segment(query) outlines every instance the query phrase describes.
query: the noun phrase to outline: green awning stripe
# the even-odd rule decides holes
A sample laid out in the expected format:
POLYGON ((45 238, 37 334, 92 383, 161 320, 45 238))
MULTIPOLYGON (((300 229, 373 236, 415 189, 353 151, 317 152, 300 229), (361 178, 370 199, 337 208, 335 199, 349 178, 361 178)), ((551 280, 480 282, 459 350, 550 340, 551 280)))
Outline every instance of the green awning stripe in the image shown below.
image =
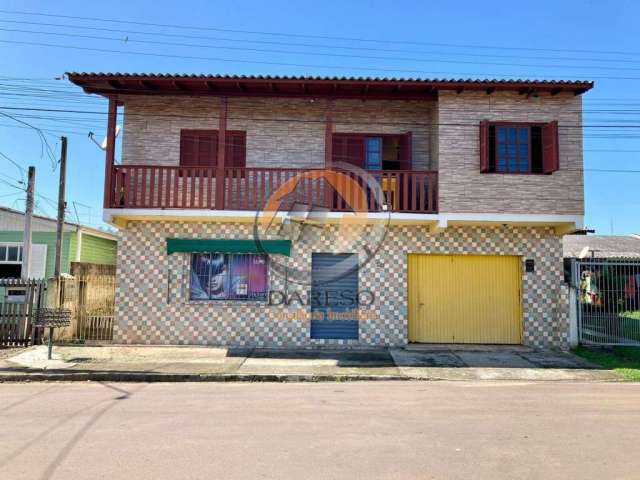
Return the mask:
POLYGON ((197 252, 226 253, 259 253, 280 254, 290 256, 291 245, 291 241, 287 240, 264 240, 257 242, 252 239, 235 240, 229 239, 208 240, 200 239, 185 239, 167 238, 167 254, 182 252, 192 253, 197 252))

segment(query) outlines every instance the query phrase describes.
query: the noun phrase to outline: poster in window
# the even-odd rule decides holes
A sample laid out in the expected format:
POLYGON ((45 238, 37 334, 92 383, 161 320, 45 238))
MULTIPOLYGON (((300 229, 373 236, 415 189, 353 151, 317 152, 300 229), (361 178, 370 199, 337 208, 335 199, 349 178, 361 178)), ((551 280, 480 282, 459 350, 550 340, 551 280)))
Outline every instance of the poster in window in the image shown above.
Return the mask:
POLYGON ((190 287, 190 299, 195 300, 207 300, 209 297, 208 293, 209 277, 209 254, 193 254, 192 257, 191 276, 190 287))
POLYGON ((192 260, 190 282, 190 300, 266 300, 268 287, 267 259, 264 255, 246 254, 232 254, 198 253, 192 255, 192 260))
POLYGON ((194 300, 220 299, 224 299, 228 297, 227 264, 225 254, 194 254, 192 257, 191 282, 191 293, 190 298, 194 300))
POLYGON ((262 300, 266 299, 267 289, 267 265, 266 258, 261 255, 256 255, 246 254, 244 255, 233 255, 230 262, 231 284, 230 298, 239 299, 262 300))

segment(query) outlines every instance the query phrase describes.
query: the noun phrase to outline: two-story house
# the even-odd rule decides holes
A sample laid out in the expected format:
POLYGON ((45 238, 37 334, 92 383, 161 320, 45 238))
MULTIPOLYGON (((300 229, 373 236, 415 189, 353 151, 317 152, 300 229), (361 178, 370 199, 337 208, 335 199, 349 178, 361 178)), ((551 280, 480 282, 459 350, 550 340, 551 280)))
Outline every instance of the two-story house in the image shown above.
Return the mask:
POLYGON ((69 80, 89 93, 109 98, 104 200, 104 219, 122 230, 118 249, 115 341, 123 343, 246 346, 403 346, 410 342, 516 344, 566 347, 568 338, 568 299, 563 284, 562 235, 583 227, 582 94, 592 88, 592 82, 503 80, 426 80, 365 78, 69 73, 69 80), (125 110, 121 159, 115 163, 117 110, 125 110))

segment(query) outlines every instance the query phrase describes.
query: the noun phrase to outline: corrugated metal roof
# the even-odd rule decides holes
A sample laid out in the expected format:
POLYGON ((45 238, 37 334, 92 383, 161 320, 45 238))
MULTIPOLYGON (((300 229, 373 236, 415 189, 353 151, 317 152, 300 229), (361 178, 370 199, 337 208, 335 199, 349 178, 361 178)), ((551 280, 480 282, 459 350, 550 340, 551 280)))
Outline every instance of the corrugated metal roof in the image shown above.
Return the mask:
POLYGON ((453 83, 510 85, 515 84, 520 85, 524 84, 557 85, 575 86, 587 84, 593 86, 593 82, 586 80, 549 80, 527 79, 495 79, 461 78, 435 78, 431 79, 410 77, 406 78, 400 77, 372 77, 350 76, 321 76, 255 75, 207 74, 167 73, 143 73, 111 72, 67 72, 67 76, 84 77, 108 77, 131 78, 184 79, 202 79, 243 80, 254 80, 275 81, 282 80, 305 81, 345 81, 368 82, 395 82, 418 83, 453 83))
MULTIPOLYGON (((92 232, 103 235, 112 237, 113 241, 117 240, 117 235, 112 232, 68 221, 64 221, 64 226, 75 229, 76 228, 80 228, 87 231, 92 232)), ((4 212, 14 215, 24 217, 26 212, 3 206, 0 206, 0 215, 4 212)), ((56 219, 40 215, 32 214, 33 218, 48 222, 52 224, 52 231, 54 231, 57 223, 56 219)))
POLYGON ((624 236, 604 235, 567 235, 563 237, 563 256, 566 258, 579 258, 584 251, 587 258, 595 257, 596 258, 640 258, 640 237, 633 235, 624 236))

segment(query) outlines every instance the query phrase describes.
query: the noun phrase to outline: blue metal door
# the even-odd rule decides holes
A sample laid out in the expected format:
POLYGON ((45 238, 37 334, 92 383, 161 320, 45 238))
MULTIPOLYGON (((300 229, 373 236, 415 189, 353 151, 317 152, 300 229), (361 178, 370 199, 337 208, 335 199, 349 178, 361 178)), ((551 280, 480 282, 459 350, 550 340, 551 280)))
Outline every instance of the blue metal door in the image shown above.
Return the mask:
POLYGON ((340 254, 312 253, 312 264, 311 307, 312 316, 310 334, 312 339, 358 339, 359 330, 357 317, 358 299, 358 254, 340 254))

